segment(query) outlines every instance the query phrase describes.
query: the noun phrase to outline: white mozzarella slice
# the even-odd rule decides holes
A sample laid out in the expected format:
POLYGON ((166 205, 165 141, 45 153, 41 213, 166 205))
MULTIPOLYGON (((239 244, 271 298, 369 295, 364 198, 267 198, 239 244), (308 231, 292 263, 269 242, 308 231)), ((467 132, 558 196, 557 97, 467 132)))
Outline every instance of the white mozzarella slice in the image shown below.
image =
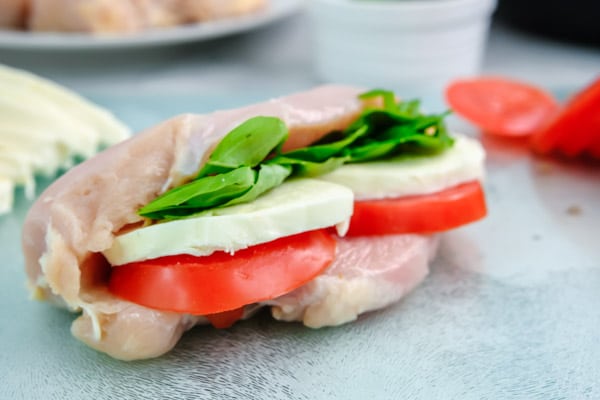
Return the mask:
POLYGON ((191 218, 160 223, 135 230, 116 237, 111 248, 102 253, 113 266, 170 255, 185 254, 204 256, 217 251, 233 252, 250 246, 268 242, 283 237, 336 225, 342 230, 346 228, 353 209, 353 192, 346 187, 313 179, 292 179, 264 194, 254 201, 229 207, 213 209, 191 218))
POLYGON ((433 193, 466 182, 474 180, 482 180, 484 175, 484 161, 485 153, 478 141, 462 135, 455 135, 455 145, 439 155, 431 156, 407 156, 392 160, 378 161, 356 164, 347 164, 320 178, 327 181, 344 185, 352 190, 357 200, 389 198, 433 193))
MULTIPOLYGON (((28 72, 0 65, 0 81, 5 93, 10 92, 10 96, 16 96, 20 93, 27 96, 30 109, 34 109, 35 113, 41 112, 46 115, 55 114, 56 110, 62 111, 63 115, 69 115, 69 123, 75 125, 81 123, 95 131, 96 141, 102 144, 111 144, 121 141, 131 135, 129 129, 117 119, 108 111, 94 104, 75 93, 49 80, 37 76, 28 72), (40 102, 41 109, 33 106, 29 102, 40 102)), ((63 137, 68 137, 74 134, 73 132, 64 132, 63 137)))
MULTIPOLYGON (((34 174, 51 176, 57 173, 59 169, 71 167, 74 156, 88 158, 95 154, 100 146, 114 144, 129 136, 129 130, 107 111, 93 104, 74 93, 52 82, 23 71, 0 65, 0 142, 0 175, 18 185, 25 185, 27 197, 33 197, 35 186, 34 174)), ((11 210, 6 207, 1 210, 0 215, 11 210)))
POLYGON ((66 141, 60 141, 55 138, 48 132, 39 129, 35 130, 30 129, 26 129, 23 123, 9 127, 4 119, 0 124, 0 154, 7 154, 12 155, 16 162, 25 163, 29 165, 35 172, 48 176, 55 174, 58 169, 67 167, 71 165, 71 156, 66 141))
POLYGON ((34 194, 35 184, 31 162, 33 155, 24 155, 18 151, 10 154, 0 151, 0 175, 11 180, 13 184, 24 186, 26 195, 27 197, 32 198, 34 194))

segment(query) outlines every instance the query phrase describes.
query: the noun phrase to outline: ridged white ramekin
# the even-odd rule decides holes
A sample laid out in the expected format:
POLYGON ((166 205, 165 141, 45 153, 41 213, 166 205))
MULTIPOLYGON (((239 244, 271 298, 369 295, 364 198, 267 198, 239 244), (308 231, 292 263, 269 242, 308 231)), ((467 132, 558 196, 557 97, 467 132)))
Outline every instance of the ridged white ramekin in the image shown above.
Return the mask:
POLYGON ((318 76, 324 81, 357 84, 371 87, 383 86, 412 92, 426 90, 440 90, 451 78, 476 74, 480 69, 492 12, 497 4, 495 0, 310 0, 309 7, 315 46, 315 65, 318 76))

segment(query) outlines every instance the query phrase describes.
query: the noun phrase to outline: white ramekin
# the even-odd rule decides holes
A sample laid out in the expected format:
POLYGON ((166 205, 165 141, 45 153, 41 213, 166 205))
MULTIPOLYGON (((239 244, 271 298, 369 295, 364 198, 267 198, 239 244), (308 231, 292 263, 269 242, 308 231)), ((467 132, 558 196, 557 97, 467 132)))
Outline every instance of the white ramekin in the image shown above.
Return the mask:
POLYGON ((373 87, 386 87, 411 93, 443 89, 444 85, 452 78, 476 74, 480 67, 492 13, 496 4, 495 0, 309 0, 309 12, 314 36, 316 72, 322 80, 373 87))

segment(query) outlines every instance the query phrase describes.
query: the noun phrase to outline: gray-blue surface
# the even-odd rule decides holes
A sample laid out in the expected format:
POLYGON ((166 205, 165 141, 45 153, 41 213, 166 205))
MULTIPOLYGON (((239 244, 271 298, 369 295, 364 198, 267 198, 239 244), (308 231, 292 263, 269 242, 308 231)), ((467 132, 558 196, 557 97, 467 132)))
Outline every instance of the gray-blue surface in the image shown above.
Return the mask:
MULTIPOLYGON (((86 347, 70 336, 69 328, 74 315, 27 298, 20 245, 20 227, 29 203, 19 193, 15 213, 0 218, 0 241, 3 268, 0 281, 0 399, 121 399, 132 398, 317 399, 321 398, 364 399, 600 399, 600 168, 582 165, 568 165, 533 158, 514 145, 488 140, 488 177, 486 185, 490 213, 486 221, 446 235, 439 256, 424 284, 394 307, 359 318, 354 324, 314 331, 299 324, 275 323, 266 313, 223 332, 202 326, 187 333, 173 351, 158 359, 128 363, 117 361, 86 347)), ((232 99, 196 96, 167 96, 157 99, 129 96, 95 97, 137 130, 180 112, 209 110, 248 103, 279 93, 252 93, 232 99)))

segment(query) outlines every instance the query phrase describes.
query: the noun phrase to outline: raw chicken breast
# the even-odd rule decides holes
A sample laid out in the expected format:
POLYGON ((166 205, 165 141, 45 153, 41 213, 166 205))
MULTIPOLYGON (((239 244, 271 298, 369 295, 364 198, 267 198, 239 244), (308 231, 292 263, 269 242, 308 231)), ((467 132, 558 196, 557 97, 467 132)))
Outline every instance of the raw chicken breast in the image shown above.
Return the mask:
POLYGON ((266 303, 272 306, 272 314, 277 320, 293 321, 297 320, 312 328, 340 325, 354 320, 362 313, 385 307, 397 301, 419 284, 428 273, 430 262, 437 252, 438 237, 418 235, 387 235, 381 236, 339 238, 336 258, 326 272, 298 289, 266 303))
POLYGON ((259 9, 266 5, 266 0, 231 0, 227 1, 219 0, 180 0, 182 12, 189 22, 193 22, 211 20, 246 14, 250 13, 259 9))
POLYGON ((249 118, 257 115, 276 116, 284 120, 290 131, 290 137, 284 147, 290 149, 308 145, 332 130, 342 129, 358 116, 364 105, 357 99, 360 89, 338 86, 326 86, 306 92, 248 107, 205 115, 185 115, 177 117, 110 148, 69 171, 47 189, 29 211, 23 230, 23 246, 29 283, 36 296, 84 312, 72 326, 73 334, 91 346, 114 357, 127 360, 154 357, 171 349, 183 331, 199 320, 188 316, 152 310, 120 300, 108 293, 105 286, 110 267, 99 253, 111 247, 115 234, 124 229, 134 227, 143 222, 136 210, 168 189, 187 180, 196 173, 218 141, 233 128, 249 118))
MULTIPOLYGON (((134 229, 143 222, 136 210, 165 191, 188 180, 197 173, 216 144, 233 128, 249 118, 258 115, 280 117, 290 129, 290 137, 283 147, 287 150, 308 145, 334 130, 343 129, 359 115, 365 105, 357 99, 360 89, 340 86, 325 86, 306 92, 235 110, 217 112, 209 115, 184 115, 170 120, 109 149, 69 171, 46 190, 30 210, 23 229, 23 245, 29 282, 36 296, 82 312, 72 325, 72 334, 92 347, 119 359, 128 360, 156 357, 171 349, 185 330, 207 320, 202 317, 154 310, 116 298, 106 288, 111 266, 100 253, 111 247, 116 234, 127 229, 134 229)), ((270 305, 275 318, 283 320, 299 320, 312 327, 341 324, 353 320, 361 313, 383 307, 398 300, 425 278, 428 272, 428 263, 435 254, 437 243, 436 237, 420 235, 387 235, 389 236, 338 238, 336 259, 324 274, 300 288, 279 298, 247 307, 246 317, 259 306, 270 305)))
POLYGON ((126 32, 134 32, 150 27, 169 26, 179 24, 180 20, 176 11, 176 0, 123 0, 119 1, 109 0, 31 0, 31 8, 27 26, 32 30, 41 31, 61 31, 109 33, 126 32))
POLYGON ((227 17, 252 12, 264 6, 266 0, 113 0, 31 0, 31 10, 28 21, 28 26, 31 30, 46 31, 72 31, 102 33, 119 33, 136 32, 152 28, 159 28, 227 17))
POLYGON ((0 0, 0 28, 18 28, 23 27, 28 4, 28 0, 0 0))

